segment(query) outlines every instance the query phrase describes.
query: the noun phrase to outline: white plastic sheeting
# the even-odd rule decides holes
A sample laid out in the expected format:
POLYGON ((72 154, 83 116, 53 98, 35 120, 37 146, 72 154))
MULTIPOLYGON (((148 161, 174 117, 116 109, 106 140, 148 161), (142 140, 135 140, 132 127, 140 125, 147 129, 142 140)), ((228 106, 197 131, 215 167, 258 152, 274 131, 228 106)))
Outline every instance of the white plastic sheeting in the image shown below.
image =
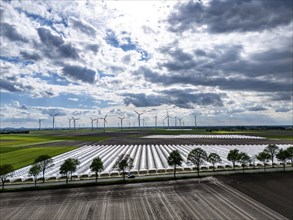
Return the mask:
MULTIPOLYGON (((95 157, 100 157, 104 164, 104 170, 100 175, 108 176, 120 173, 112 168, 119 155, 123 154, 129 154, 134 160, 133 166, 131 172, 140 174, 162 172, 172 169, 167 162, 167 158, 172 150, 179 150, 184 160, 181 167, 178 169, 187 170, 192 169, 192 165, 187 162, 188 153, 195 148, 202 148, 208 153, 215 153, 219 154, 223 162, 215 166, 232 166, 231 162, 226 159, 229 151, 235 148, 246 153, 252 157, 262 151, 268 145, 253 145, 248 145, 87 145, 63 154, 57 156, 53 158, 54 162, 54 165, 46 170, 45 175, 45 179, 54 178, 60 178, 59 170, 62 163, 68 158, 76 158, 81 162, 77 170, 73 175, 78 177, 85 176, 90 176, 94 174, 90 170, 90 165, 95 157)), ((28 166, 15 171, 13 176, 8 179, 12 182, 18 180, 24 181, 33 178, 27 174, 31 166, 28 166)), ((291 145, 277 145, 281 148, 285 149, 291 145)), ((205 162, 201 167, 208 167, 212 164, 205 162)), ((263 163, 255 159, 255 164, 261 164, 263 163)), ((41 174, 37 178, 42 178, 41 174)), ((274 162, 278 162, 276 159, 274 162)))

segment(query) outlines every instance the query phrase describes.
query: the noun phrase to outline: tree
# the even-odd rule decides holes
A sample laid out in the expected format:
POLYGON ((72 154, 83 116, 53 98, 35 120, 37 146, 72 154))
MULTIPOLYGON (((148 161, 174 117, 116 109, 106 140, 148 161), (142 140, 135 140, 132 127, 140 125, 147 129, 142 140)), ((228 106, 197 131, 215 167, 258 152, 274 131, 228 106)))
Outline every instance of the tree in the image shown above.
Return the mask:
POLYGON ((32 164, 34 165, 30 168, 28 174, 29 172, 29 175, 34 177, 34 182, 36 187, 37 180, 37 176, 41 173, 41 170, 42 172, 40 164, 38 163, 34 164, 32 164))
POLYGON ((232 149, 234 150, 230 150, 227 156, 227 159, 232 162, 233 166, 234 171, 235 169, 235 163, 236 163, 239 152, 239 150, 237 149, 232 149))
POLYGON ((181 166, 183 159, 178 150, 173 150, 170 154, 168 158, 168 165, 173 166, 174 166, 174 180, 176 177, 176 166, 181 166))
POLYGON ((113 167, 113 169, 117 168, 121 173, 122 170, 123 179, 125 182, 125 172, 128 167, 128 170, 132 169, 133 165, 133 158, 131 158, 129 154, 121 154, 116 161, 113 167))
POLYGON ((68 180, 70 176, 71 180, 72 180, 72 173, 76 171, 77 170, 77 166, 78 166, 80 162, 79 163, 78 159, 72 158, 68 158, 68 160, 67 158, 61 166, 60 167, 60 171, 59 169, 60 174, 65 175, 66 179, 66 184, 68 184, 68 180))
POLYGON ((263 150, 269 153, 271 157, 272 165, 273 169, 274 167, 274 158, 277 153, 278 153, 279 147, 275 144, 270 144, 263 150))
POLYGON ((204 161, 207 160, 207 155, 206 151, 202 150, 204 149, 198 148, 196 148, 192 150, 188 155, 187 160, 194 164, 197 170, 197 173, 199 177, 199 173, 200 165, 203 164, 204 161))
POLYGON ((55 164, 53 164, 53 158, 52 160, 51 156, 47 155, 40 155, 40 156, 36 158, 34 162, 36 165, 38 162, 41 168, 43 179, 43 184, 45 181, 45 173, 46 169, 51 167, 55 164))
POLYGON ((95 172, 96 179, 96 183, 97 183, 98 173, 102 171, 104 169, 103 164, 103 163, 100 157, 95 157, 97 158, 94 158, 90 166, 92 172, 95 172))
POLYGON ((207 159, 207 161, 213 164, 213 171, 215 171, 215 165, 216 163, 220 163, 222 161, 219 155, 215 153, 210 153, 207 159))
POLYGON ((2 164, 4 165, 0 165, 0 176, 2 184, 2 190, 4 189, 4 185, 8 177, 10 177, 14 175, 14 171, 13 173, 14 169, 13 166, 10 164, 2 164))
POLYGON ((280 162, 281 160, 283 164, 283 168, 285 172, 286 160, 289 159, 290 155, 288 151, 287 152, 287 148, 286 150, 280 149, 278 153, 277 152, 276 157, 280 162))
POLYGON ((241 165, 243 169, 243 174, 244 172, 244 168, 247 164, 251 162, 251 158, 248 154, 244 152, 240 152, 237 156, 237 163, 238 161, 241 165))
POLYGON ((293 166, 293 146, 291 146, 287 148, 287 150, 289 158, 287 159, 290 159, 292 168, 293 166))
POLYGON ((266 171, 266 163, 269 162, 270 158, 271 158, 270 154, 266 151, 262 151, 261 153, 260 151, 256 157, 259 161, 263 162, 264 166, 264 171, 266 171))

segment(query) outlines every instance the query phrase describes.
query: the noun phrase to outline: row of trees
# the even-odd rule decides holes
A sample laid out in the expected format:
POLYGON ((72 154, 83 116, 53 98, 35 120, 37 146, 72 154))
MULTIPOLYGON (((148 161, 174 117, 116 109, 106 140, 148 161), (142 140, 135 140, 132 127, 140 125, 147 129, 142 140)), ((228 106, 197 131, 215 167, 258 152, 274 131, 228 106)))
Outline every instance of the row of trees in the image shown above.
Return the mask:
MULTIPOLYGON (((293 148, 292 146, 285 149, 280 149, 276 144, 270 144, 261 152, 255 157, 259 160, 264 163, 264 169, 266 170, 267 163, 270 161, 272 162, 272 166, 274 167, 274 158, 276 158, 283 163, 283 167, 285 171, 286 160, 290 160, 293 167, 293 148)), ((215 171, 215 163, 221 163, 222 161, 219 155, 215 153, 210 153, 208 156, 207 152, 200 148, 196 148, 191 150, 187 157, 187 161, 195 166, 199 177, 199 173, 200 167, 205 161, 212 163, 213 171, 215 171)), ((245 152, 241 152, 237 149, 233 149, 228 152, 227 158, 232 164, 234 171, 236 166, 236 163, 240 163, 243 169, 243 173, 245 167, 252 162, 252 158, 245 152)), ((168 164, 174 167, 174 178, 176 178, 176 167, 182 165, 183 159, 178 150, 173 150, 170 154, 168 158, 168 164)))
MULTIPOLYGON (((289 147, 286 149, 280 149, 276 144, 270 144, 261 152, 256 157, 258 160, 264 163, 264 170, 266 171, 267 163, 271 161, 274 168, 274 158, 276 158, 283 163, 284 171, 285 169, 286 161, 290 159, 293 167, 293 146, 289 147)), ((196 169, 199 177, 200 166, 206 161, 212 164, 213 170, 215 172, 215 164, 223 162, 218 154, 214 153, 207 154, 207 152, 200 148, 196 148, 191 150, 187 157, 188 163, 192 164, 196 169)), ((45 182, 45 173, 47 169, 53 166, 53 159, 48 155, 42 155, 35 159, 35 160, 29 171, 30 176, 34 177, 35 187, 37 183, 37 178, 42 172, 42 181, 45 182)), ((244 152, 240 152, 237 148, 229 151, 227 158, 232 164, 235 171, 236 163, 240 163, 243 169, 243 173, 245 167, 252 162, 252 158, 244 152)), ((68 180, 72 179, 72 175, 77 169, 77 168, 80 163, 78 159, 72 158, 67 158, 60 167, 59 173, 66 178, 66 184, 68 184, 68 180)), ((129 154, 121 154, 116 161, 112 169, 117 169, 123 174, 123 180, 125 180, 126 169, 131 170, 133 167, 133 158, 131 158, 129 154)), ((179 151, 175 150, 170 153, 167 159, 168 164, 174 168, 174 178, 176 178, 176 168, 182 165, 183 159, 179 151)), ((4 185, 7 179, 13 175, 14 167, 10 164, 5 164, 0 166, 0 176, 2 184, 2 189, 4 189, 4 185)), ((100 157, 95 157, 90 166, 91 171, 95 173, 96 181, 97 183, 98 174, 104 170, 104 164, 100 157)))

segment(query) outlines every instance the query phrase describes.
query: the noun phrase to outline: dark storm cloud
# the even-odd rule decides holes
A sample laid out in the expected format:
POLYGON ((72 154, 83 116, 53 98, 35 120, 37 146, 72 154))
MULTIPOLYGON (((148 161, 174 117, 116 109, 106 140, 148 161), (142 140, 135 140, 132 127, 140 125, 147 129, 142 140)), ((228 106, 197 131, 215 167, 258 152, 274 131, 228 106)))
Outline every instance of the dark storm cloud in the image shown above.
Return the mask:
POLYGON ((266 0, 222 0, 224 1, 215 0, 211 1, 207 6, 198 1, 189 0, 191 1, 180 3, 176 6, 174 11, 169 16, 168 21, 170 25, 169 30, 175 32, 184 32, 184 31, 197 28, 203 25, 207 25, 209 32, 216 33, 236 32, 259 31, 276 27, 282 25, 288 25, 292 20, 292 0, 264 1, 266 0))
POLYGON ((90 25, 83 22, 77 19, 73 18, 70 19, 70 20, 73 26, 73 28, 74 28, 80 31, 81 32, 86 34, 90 36, 95 36, 96 34, 96 30, 91 26, 90 25))
POLYGON ((276 109, 275 112, 288 112, 292 110, 292 108, 288 107, 280 107, 276 109))
POLYGON ((133 94, 130 93, 122 94, 125 97, 123 102, 127 105, 132 104, 137 107, 141 107, 158 106, 166 104, 169 105, 174 105, 181 108, 192 108, 196 105, 201 105, 206 106, 210 105, 217 106, 223 106, 223 103, 221 97, 226 95, 225 94, 207 93, 196 93, 192 90, 183 90, 174 89, 168 90, 163 91, 159 94, 155 94, 147 95, 143 93, 133 94))
POLYGON ((18 41, 26 43, 29 41, 16 30, 15 26, 11 25, 7 23, 1 23, 0 26, 0 35, 5 37, 9 39, 11 41, 18 41))
POLYGON ((87 83, 94 83, 96 79, 96 71, 93 70, 88 68, 75 65, 65 65, 63 68, 63 74, 71 78, 76 80, 80 80, 87 83))
POLYGON ((69 43, 65 43, 65 42, 60 36, 52 34, 50 30, 46 28, 41 27, 37 29, 39 37, 43 44, 43 49, 44 55, 50 58, 67 58, 78 59, 79 57, 76 49, 69 43))

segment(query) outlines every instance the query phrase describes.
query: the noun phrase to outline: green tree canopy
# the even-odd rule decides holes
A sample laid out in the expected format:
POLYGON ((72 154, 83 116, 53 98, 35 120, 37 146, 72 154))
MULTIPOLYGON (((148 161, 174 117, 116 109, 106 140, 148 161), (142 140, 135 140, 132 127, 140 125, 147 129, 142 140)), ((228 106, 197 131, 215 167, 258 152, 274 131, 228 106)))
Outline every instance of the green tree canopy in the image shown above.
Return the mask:
POLYGON ((275 144, 270 144, 263 150, 269 153, 270 154, 273 168, 274 168, 274 158, 278 152, 279 151, 279 147, 275 144))
POLYGON ((235 163, 236 163, 239 152, 239 150, 237 149, 232 149, 234 150, 230 150, 227 156, 227 159, 232 162, 233 166, 234 171, 235 169, 235 163))
POLYGON ((125 173, 126 169, 131 170, 133 166, 133 158, 131 158, 129 154, 121 154, 116 161, 113 167, 113 169, 118 169, 121 173, 122 171, 123 179, 125 182, 125 173))
POLYGON ((34 177, 35 187, 37 182, 37 177, 41 172, 42 171, 41 167, 39 163, 35 163, 37 164, 33 164, 29 170, 28 175, 29 173, 29 175, 34 177))
POLYGON ((286 161, 290 158, 290 154, 286 148, 286 150, 280 149, 278 153, 276 154, 276 158, 283 163, 283 168, 285 172, 286 161))
POLYGON ((55 164, 53 164, 53 160, 51 156, 47 155, 41 155, 35 159, 34 163, 36 164, 38 163, 40 165, 42 173, 43 178, 43 182, 45 182, 45 173, 46 169, 51 167, 55 164))
POLYGON ((202 150, 204 149, 198 148, 194 148, 196 149, 191 150, 189 154, 188 155, 187 160, 191 162, 196 167, 198 176, 199 176, 199 171, 200 167, 204 162, 205 161, 207 160, 207 155, 206 151, 202 150))
POLYGON ((174 151, 170 152, 170 154, 167 160, 169 165, 174 167, 174 178, 176 178, 176 166, 181 166, 183 159, 179 151, 177 150, 172 150, 174 151))
POLYGON ((14 167, 10 164, 2 164, 4 165, 0 165, 0 176, 2 184, 2 189, 4 189, 4 185, 8 177, 10 177, 14 175, 14 167))
POLYGON ((215 165, 216 163, 220 163, 222 162, 221 158, 218 154, 214 153, 210 153, 207 159, 207 161, 213 164, 213 171, 215 171, 215 165))
POLYGON ((92 172, 95 172, 96 180, 97 183, 98 173, 100 172, 104 169, 103 164, 103 162, 100 157, 95 157, 97 158, 94 158, 90 166, 90 168, 92 172))
POLYGON ((72 181, 72 173, 76 171, 77 170, 77 166, 81 163, 77 160, 79 159, 72 158, 68 158, 68 160, 67 158, 61 166, 60 167, 60 171, 59 169, 60 174, 65 176, 66 178, 66 185, 68 182, 68 180, 70 176, 72 181))
POLYGON ((251 158, 248 154, 244 152, 240 152, 237 156, 237 163, 238 161, 241 165, 243 169, 243 173, 244 172, 244 168, 247 164, 251 162, 251 158))
POLYGON ((271 158, 270 154, 266 151, 262 151, 261 153, 260 151, 256 157, 259 161, 263 162, 264 166, 264 170, 266 171, 266 163, 269 162, 270 158, 271 158))

